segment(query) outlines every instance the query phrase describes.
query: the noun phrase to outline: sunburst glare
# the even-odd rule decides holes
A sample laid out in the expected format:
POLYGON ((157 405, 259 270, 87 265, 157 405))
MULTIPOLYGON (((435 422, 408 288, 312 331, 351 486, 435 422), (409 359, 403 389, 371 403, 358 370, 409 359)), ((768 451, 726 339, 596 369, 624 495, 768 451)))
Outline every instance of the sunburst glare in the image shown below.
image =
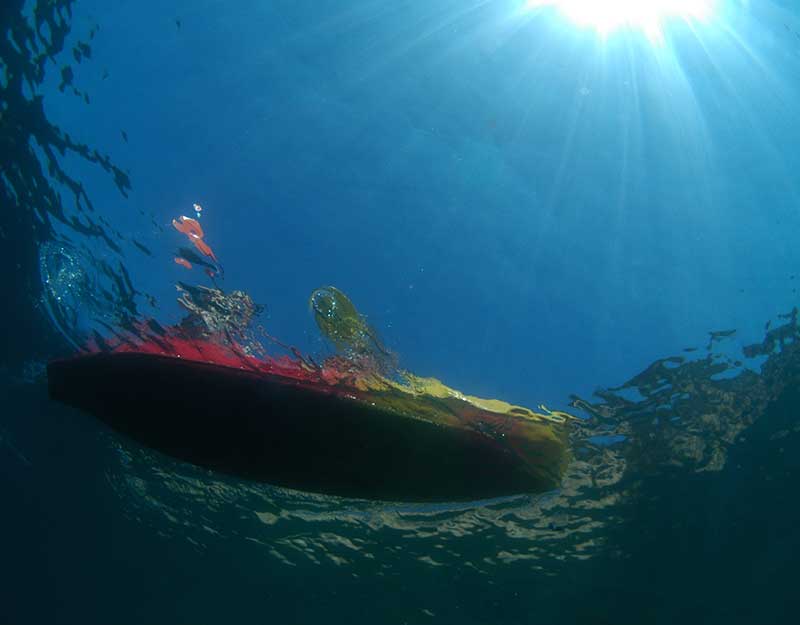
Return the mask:
POLYGON ((594 28, 601 36, 606 37, 616 30, 625 29, 642 31, 652 41, 656 42, 664 39, 662 30, 664 21, 671 18, 678 18, 687 21, 706 21, 713 16, 716 0, 527 0, 527 9, 536 9, 546 7, 556 8, 579 26, 594 28))

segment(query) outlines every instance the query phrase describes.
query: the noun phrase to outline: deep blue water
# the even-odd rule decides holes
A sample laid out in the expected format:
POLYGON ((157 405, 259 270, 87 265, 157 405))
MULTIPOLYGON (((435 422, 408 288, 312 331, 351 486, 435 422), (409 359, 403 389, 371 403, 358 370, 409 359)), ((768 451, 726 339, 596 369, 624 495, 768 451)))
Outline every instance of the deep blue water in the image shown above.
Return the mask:
POLYGON ((7 2, 1 11, 0 252, 7 282, 0 367, 0 492, 5 503, 0 523, 0 623, 577 623, 794 623, 800 511, 795 496, 800 444, 796 302, 800 217, 800 14, 790 3, 721 1, 707 22, 668 20, 659 41, 625 28, 603 37, 551 10, 532 11, 520 0, 148 2, 7 2), (225 269, 224 290, 243 289, 267 309, 259 320, 268 332, 310 354, 328 354, 307 307, 311 290, 330 283, 346 291, 406 367, 476 395, 574 411, 584 418, 571 439, 575 457, 559 491, 484 502, 419 505, 356 501, 286 490, 211 473, 141 447, 80 412, 48 401, 45 362, 69 354, 91 328, 103 332, 133 317, 177 321, 176 281, 212 282, 172 262, 180 238, 170 220, 192 212, 193 201, 203 205, 201 223, 225 269), (43 284, 41 265, 66 249, 78 277, 43 284), (60 305, 76 314, 69 325, 57 313, 60 305))

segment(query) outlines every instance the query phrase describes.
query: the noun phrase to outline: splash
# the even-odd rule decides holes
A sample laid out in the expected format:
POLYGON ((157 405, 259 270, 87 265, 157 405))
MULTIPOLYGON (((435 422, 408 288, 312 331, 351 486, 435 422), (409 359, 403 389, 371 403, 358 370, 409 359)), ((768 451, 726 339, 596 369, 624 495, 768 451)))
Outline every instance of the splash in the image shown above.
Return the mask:
POLYGON ((141 295, 133 286, 127 271, 121 262, 115 266, 106 259, 97 257, 89 248, 74 246, 66 242, 46 242, 39 247, 39 275, 42 292, 40 302, 51 323, 58 329, 62 337, 78 350, 86 350, 88 345, 103 345, 106 340, 123 341, 134 331, 140 317, 135 300, 141 295))
POLYGON ((208 341, 229 346, 238 345, 248 354, 264 353, 263 346, 258 342, 250 328, 253 321, 263 310, 263 306, 257 305, 246 292, 235 290, 227 294, 220 289, 178 283, 177 288, 180 294, 177 302, 188 314, 181 320, 179 327, 184 335, 196 340, 208 341))
POLYGON ((74 347, 79 348, 79 337, 74 334, 79 325, 80 310, 92 299, 92 284, 74 249, 67 245, 48 241, 39 248, 39 267, 41 282, 43 286, 42 303, 51 320, 61 333, 74 347))
POLYGON ((342 291, 331 285, 314 290, 309 299, 309 306, 320 332, 334 345, 338 352, 354 366, 367 372, 371 371, 381 375, 391 375, 395 372, 398 357, 385 347, 375 331, 367 322, 364 316, 359 313, 351 301, 342 291))

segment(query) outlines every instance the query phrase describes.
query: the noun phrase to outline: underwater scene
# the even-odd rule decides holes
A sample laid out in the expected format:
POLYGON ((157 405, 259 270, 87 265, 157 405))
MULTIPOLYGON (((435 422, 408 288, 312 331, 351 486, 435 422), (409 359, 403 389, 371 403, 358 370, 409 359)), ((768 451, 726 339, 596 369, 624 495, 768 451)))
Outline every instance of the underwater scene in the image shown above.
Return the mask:
POLYGON ((0 12, 0 264, 4 268, 0 408, 0 624, 195 623, 492 624, 795 623, 800 604, 796 566, 800 550, 800 318, 800 6, 786 0, 194 0, 190 1, 4 0, 0 12))

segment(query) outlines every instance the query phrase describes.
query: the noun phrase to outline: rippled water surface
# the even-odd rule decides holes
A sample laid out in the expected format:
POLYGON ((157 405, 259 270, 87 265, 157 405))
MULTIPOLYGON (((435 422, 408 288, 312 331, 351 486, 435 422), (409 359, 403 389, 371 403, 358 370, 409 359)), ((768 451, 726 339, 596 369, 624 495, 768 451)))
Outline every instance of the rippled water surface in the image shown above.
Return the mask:
MULTIPOLYGON (((0 471, 3 622, 16 623, 676 623, 794 623, 799 510, 794 495, 800 448, 797 294, 800 112, 800 15, 790 3, 719 0, 697 8, 619 17, 620 2, 581 14, 581 3, 441 0, 393 3, 380 0, 102 3, 91 0, 6 1, 0 13, 0 261, 5 270, 0 389, 0 471), (472 396, 495 397, 563 422, 569 458, 557 490, 472 502, 402 503, 359 500, 295 491, 209 471, 138 444, 93 417, 48 400, 46 362, 87 350, 111 351, 171 331, 319 373, 330 362, 397 383, 434 376, 472 396), (342 299, 321 312, 319 297, 338 288, 359 305, 352 315, 342 299)), ((166 421, 171 413, 155 403, 152 410, 166 421)))

